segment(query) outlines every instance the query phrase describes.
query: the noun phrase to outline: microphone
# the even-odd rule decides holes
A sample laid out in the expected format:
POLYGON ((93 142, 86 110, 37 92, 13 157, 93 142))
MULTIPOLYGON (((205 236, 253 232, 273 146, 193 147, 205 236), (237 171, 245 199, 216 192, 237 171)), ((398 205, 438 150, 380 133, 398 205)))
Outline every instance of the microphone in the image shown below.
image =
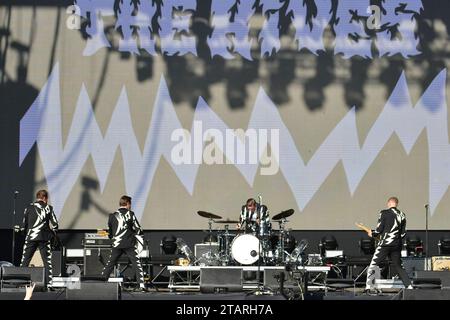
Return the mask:
POLYGON ((260 195, 258 195, 259 203, 260 206, 262 203, 262 196, 260 195))
POLYGON ((425 208, 427 208, 428 210, 429 204, 425 204, 425 208))
POLYGON ((19 193, 19 191, 15 190, 14 193, 14 198, 18 198, 17 197, 19 193))

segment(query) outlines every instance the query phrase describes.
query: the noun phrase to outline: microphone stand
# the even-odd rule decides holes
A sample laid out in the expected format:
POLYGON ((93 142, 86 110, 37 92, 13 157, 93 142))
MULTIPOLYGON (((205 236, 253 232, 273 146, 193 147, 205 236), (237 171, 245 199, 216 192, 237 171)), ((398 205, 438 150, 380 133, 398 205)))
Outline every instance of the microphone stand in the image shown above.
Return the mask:
POLYGON ((258 209, 259 209, 258 213, 257 218, 259 222, 256 227, 258 240, 258 257, 257 276, 257 289, 255 292, 256 296, 262 294, 260 281, 260 277, 261 257, 261 234, 260 236, 261 228, 261 213, 262 207, 260 203, 258 209))
POLYGON ((16 200, 19 192, 17 191, 14 192, 13 208, 12 235, 12 253, 11 257, 12 261, 12 264, 15 265, 15 225, 16 206, 16 200))
POLYGON ((426 243, 425 248, 425 259, 426 271, 429 271, 428 251, 428 223, 429 205, 427 204, 425 205, 426 225, 426 232, 425 239, 426 243))
POLYGON ((257 288, 254 292, 255 295, 259 295, 266 294, 264 286, 261 286, 260 274, 261 270, 261 251, 262 247, 261 238, 261 233, 260 235, 262 228, 261 229, 262 219, 262 211, 263 207, 261 204, 261 200, 258 208, 259 210, 257 215, 259 223, 257 224, 256 228, 257 232, 258 244, 258 255, 257 276, 257 288))

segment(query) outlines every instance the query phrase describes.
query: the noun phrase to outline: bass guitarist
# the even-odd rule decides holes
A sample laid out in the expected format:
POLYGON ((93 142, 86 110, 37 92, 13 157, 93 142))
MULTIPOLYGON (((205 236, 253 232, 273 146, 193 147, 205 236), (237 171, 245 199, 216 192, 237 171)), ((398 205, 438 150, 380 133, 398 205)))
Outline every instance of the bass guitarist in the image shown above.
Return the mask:
POLYGON ((387 202, 387 209, 381 211, 379 217, 377 226, 375 230, 371 230, 359 224, 356 224, 365 230, 370 237, 375 237, 379 240, 367 272, 367 278, 365 292, 372 292, 374 288, 375 278, 375 269, 379 267, 382 262, 388 257, 391 259, 392 267, 398 274, 406 289, 412 289, 411 281, 402 266, 401 259, 402 240, 406 234, 406 217, 404 213, 397 208, 399 202, 397 197, 390 197, 387 202))

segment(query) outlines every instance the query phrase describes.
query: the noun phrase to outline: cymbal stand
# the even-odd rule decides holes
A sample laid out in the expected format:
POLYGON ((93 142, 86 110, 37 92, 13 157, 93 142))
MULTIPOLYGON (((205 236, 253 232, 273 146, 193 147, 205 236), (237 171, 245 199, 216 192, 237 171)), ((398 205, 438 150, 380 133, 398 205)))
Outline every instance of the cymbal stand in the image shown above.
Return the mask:
POLYGON ((212 248, 212 223, 214 222, 212 218, 209 218, 208 221, 209 228, 208 235, 209 249, 208 264, 211 264, 212 260, 213 257, 211 256, 213 255, 212 248))
POLYGON ((282 218, 282 219, 278 221, 279 225, 279 238, 277 247, 278 255, 278 263, 281 264, 285 264, 286 262, 286 257, 285 246, 284 244, 286 231, 285 228, 285 224, 288 222, 286 218, 282 218))
POLYGON ((223 255, 220 260, 221 260, 222 264, 225 265, 225 266, 230 264, 229 243, 229 236, 231 235, 229 232, 229 227, 227 223, 225 226, 225 231, 223 234, 224 250, 223 255))

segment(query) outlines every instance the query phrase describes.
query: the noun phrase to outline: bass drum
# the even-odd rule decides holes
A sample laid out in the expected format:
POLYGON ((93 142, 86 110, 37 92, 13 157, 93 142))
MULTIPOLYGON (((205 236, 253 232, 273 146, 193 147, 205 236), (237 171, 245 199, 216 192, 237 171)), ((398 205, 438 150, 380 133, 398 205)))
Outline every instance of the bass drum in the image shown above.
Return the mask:
POLYGON ((257 237, 251 234, 243 234, 236 237, 233 241, 231 245, 231 254, 233 259, 237 262, 243 265, 250 265, 258 261, 259 255, 263 253, 262 248, 259 241, 257 237))

